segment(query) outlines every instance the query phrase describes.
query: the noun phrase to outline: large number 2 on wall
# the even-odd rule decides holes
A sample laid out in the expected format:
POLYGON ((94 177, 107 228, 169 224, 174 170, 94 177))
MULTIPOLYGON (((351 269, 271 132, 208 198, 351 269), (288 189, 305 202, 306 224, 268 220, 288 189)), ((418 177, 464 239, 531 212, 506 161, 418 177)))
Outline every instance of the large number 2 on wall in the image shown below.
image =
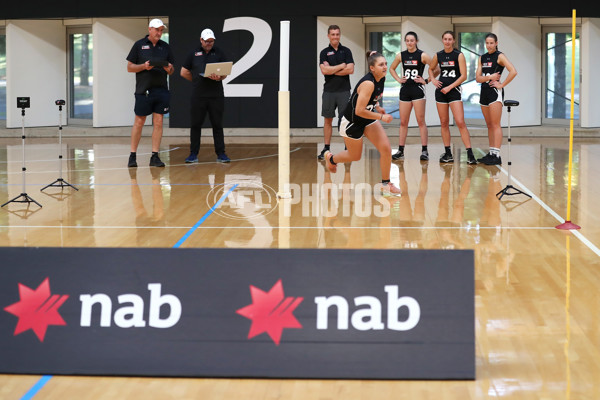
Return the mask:
POLYGON ((238 61, 233 66, 231 75, 224 80, 224 93, 226 97, 261 97, 262 94, 263 84, 231 84, 230 82, 259 62, 269 49, 272 38, 272 30, 268 23, 261 19, 252 17, 237 17, 224 20, 223 32, 238 30, 245 30, 251 32, 254 40, 248 52, 238 61))

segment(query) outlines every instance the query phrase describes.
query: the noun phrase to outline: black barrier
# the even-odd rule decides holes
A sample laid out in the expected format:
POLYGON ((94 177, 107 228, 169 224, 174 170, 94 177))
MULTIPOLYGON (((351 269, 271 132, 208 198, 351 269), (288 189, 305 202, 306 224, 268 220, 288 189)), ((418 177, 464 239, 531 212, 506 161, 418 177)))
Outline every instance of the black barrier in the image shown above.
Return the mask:
POLYGON ((472 250, 242 250, 218 249, 110 249, 3 248, 0 275, 0 373, 172 376, 396 379, 475 379, 474 292, 474 262, 472 250))

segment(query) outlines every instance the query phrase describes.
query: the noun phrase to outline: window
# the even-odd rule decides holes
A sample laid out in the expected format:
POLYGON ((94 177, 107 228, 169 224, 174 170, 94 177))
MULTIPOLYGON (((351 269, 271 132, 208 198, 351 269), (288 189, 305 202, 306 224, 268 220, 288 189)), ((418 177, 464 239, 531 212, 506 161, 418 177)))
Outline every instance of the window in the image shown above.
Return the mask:
POLYGON ((4 30, 0 28, 0 120, 6 120, 6 36, 4 30))
POLYGON ((542 97, 544 109, 543 123, 567 123, 571 117, 570 109, 571 97, 571 80, 573 47, 575 50, 574 111, 573 120, 579 120, 580 65, 579 60, 580 53, 579 32, 574 43, 571 28, 548 27, 543 30, 544 44, 544 92, 542 97))
POLYGON ((70 123, 75 123, 90 124, 93 116, 93 71, 92 67, 93 63, 92 57, 93 43, 93 37, 91 31, 91 27, 84 27, 80 28, 69 28, 68 32, 69 60, 69 88, 68 115, 70 123))
MULTIPOLYGON (((402 52, 402 35, 398 27, 382 25, 367 25, 368 44, 367 48, 382 53, 386 60, 389 68, 393 62, 397 53, 402 52)), ((385 83, 383 97, 381 106, 390 114, 394 117, 397 125, 399 118, 399 98, 400 84, 389 75, 387 75, 385 83)), ((397 68, 402 68, 402 65, 397 68)))

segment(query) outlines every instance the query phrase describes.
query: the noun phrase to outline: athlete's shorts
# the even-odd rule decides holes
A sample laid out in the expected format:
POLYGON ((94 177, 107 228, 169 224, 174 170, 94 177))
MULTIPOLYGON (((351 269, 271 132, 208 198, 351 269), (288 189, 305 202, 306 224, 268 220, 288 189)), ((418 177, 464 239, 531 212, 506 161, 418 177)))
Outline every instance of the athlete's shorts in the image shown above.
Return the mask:
POLYGON ((322 97, 322 113, 321 115, 325 118, 334 118, 336 107, 338 117, 342 115, 350 97, 350 93, 345 91, 346 92, 323 92, 322 97))
POLYGON ((154 88, 148 90, 146 94, 135 94, 135 104, 134 111, 136 116, 146 116, 154 113, 161 114, 165 114, 169 113, 170 103, 170 94, 168 89, 164 88, 154 88))
POLYGON ((399 98, 401 102, 410 102, 414 101, 423 100, 426 98, 425 85, 403 85, 401 88, 399 98))
MULTIPOLYGON (((340 118, 340 122, 338 126, 340 136, 356 140, 361 139, 364 135, 365 126, 358 125, 349 121, 343 116, 340 118)), ((378 121, 373 121, 366 126, 368 126, 378 121)))
POLYGON ((504 98, 504 89, 499 90, 495 88, 488 87, 488 88, 482 86, 480 94, 480 102, 479 100, 480 105, 486 107, 496 102, 500 102, 502 105, 504 98))
POLYGON ((458 101, 462 101, 462 97, 461 93, 462 93, 460 86, 458 88, 454 88, 446 94, 442 93, 440 88, 435 89, 435 94, 436 102, 439 103, 447 104, 458 101))

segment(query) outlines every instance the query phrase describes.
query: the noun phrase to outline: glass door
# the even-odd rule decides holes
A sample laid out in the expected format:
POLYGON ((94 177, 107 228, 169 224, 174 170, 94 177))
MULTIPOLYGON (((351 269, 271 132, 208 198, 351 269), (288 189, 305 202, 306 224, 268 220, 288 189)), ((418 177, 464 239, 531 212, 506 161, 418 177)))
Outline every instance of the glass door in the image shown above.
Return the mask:
POLYGON ((68 101, 67 106, 69 123, 91 125, 93 114, 93 62, 92 58, 93 42, 92 27, 74 27, 68 29, 69 74, 68 101))
POLYGON ((485 37, 490 31, 491 26, 483 25, 472 25, 468 26, 460 26, 456 28, 459 50, 464 54, 467 68, 467 80, 461 85, 465 119, 466 123, 470 125, 485 125, 484 119, 479 102, 481 84, 477 83, 475 79, 479 57, 487 51, 485 47, 485 37))
POLYGON ((6 37, 4 29, 0 27, 0 120, 6 120, 6 37))
MULTIPOLYGON (((383 54, 387 61, 389 69, 397 53, 402 51, 402 35, 400 31, 400 24, 396 25, 367 25, 367 48, 370 50, 375 50, 383 54)), ((390 114, 394 117, 395 124, 399 125, 399 98, 400 84, 392 78, 388 71, 385 82, 382 107, 390 114)))
POLYGON ((545 27, 543 31, 544 51, 544 92, 542 96, 543 102, 543 123, 558 124, 568 124, 571 117, 570 107, 571 97, 572 53, 575 49, 574 114, 574 124, 579 126, 579 99, 581 75, 580 70, 580 45, 579 32, 576 33, 575 41, 573 41, 571 27, 545 27))

